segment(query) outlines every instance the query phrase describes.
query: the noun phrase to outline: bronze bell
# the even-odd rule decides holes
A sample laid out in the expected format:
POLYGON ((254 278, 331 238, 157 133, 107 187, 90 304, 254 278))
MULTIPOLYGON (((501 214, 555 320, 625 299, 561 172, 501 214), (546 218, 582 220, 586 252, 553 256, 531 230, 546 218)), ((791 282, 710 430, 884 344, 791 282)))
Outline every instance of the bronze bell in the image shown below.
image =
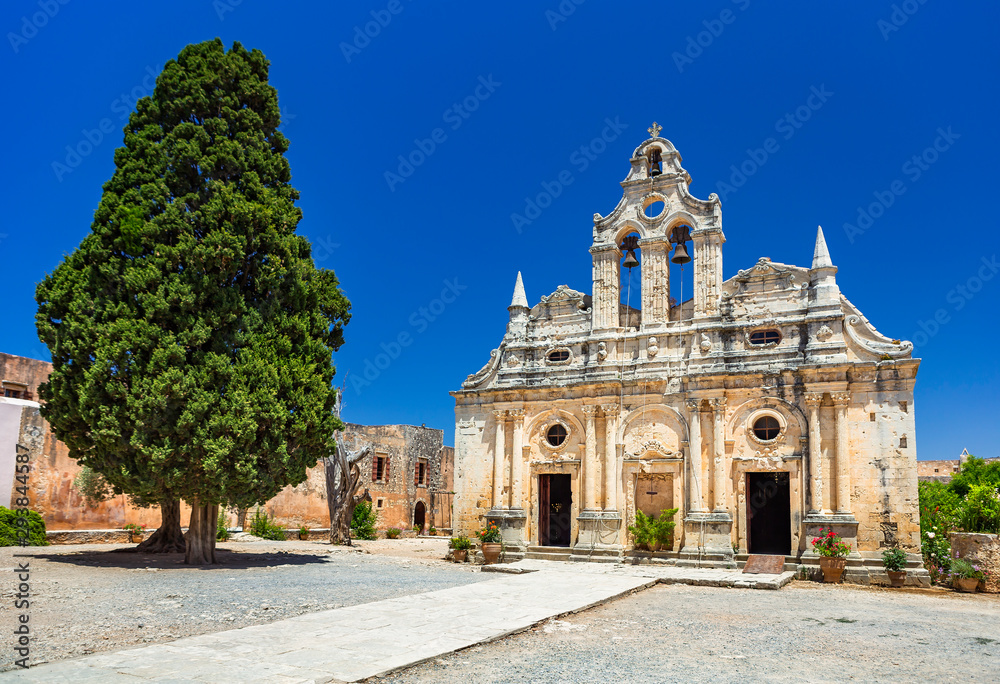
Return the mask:
POLYGON ((685 264, 691 262, 691 258, 686 247, 686 243, 681 242, 676 243, 673 255, 671 258, 671 262, 677 264, 685 264))
POLYGON ((634 250, 638 248, 638 237, 634 235, 630 235, 624 238, 620 246, 620 249, 625 250, 626 254, 622 265, 626 268, 631 269, 639 265, 639 263, 634 250))
POLYGON ((653 147, 649 154, 649 176, 654 177, 662 174, 662 160, 659 148, 653 147))

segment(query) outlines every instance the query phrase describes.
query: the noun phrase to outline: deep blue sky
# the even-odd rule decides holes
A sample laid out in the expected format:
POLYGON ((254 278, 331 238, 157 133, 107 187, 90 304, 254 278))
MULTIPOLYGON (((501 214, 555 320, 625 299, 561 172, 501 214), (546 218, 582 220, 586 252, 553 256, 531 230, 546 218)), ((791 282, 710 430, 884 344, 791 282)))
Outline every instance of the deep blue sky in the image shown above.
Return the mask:
POLYGON ((891 2, 776 3, 748 0, 695 3, 563 1, 572 14, 558 16, 559 1, 478 6, 456 2, 267 3, 254 1, 68 2, 51 18, 42 17, 38 1, 10 0, 2 6, 5 147, 0 178, 7 212, 0 227, 3 266, 0 351, 47 359, 34 330, 34 286, 86 235, 133 100, 161 67, 187 44, 217 37, 265 52, 285 116, 291 166, 305 216, 298 229, 313 241, 318 265, 335 269, 354 308, 344 347, 336 356, 340 381, 349 371, 345 418, 360 423, 427 423, 453 438, 453 389, 482 366, 502 336, 516 273, 521 269, 531 305, 563 283, 590 292, 592 215, 615 207, 631 153, 655 118, 682 154, 695 196, 723 195, 726 278, 760 258, 809 266, 817 223, 824 226, 842 290, 885 335, 920 341, 916 407, 919 458, 955 458, 963 447, 980 456, 997 456, 1000 436, 997 401, 1000 274, 982 266, 1000 254, 996 215, 998 74, 1000 6, 991 2, 904 1, 912 16, 896 13, 891 2), (520 234, 510 217, 565 170, 574 181, 520 234), (843 226, 896 182, 903 190, 867 229, 850 239, 843 226), (737 190, 725 193, 718 185, 771 137, 773 153, 737 190), (404 181, 391 187, 385 176, 439 127, 436 147, 404 181), (412 342, 365 386, 352 383, 401 332, 412 342), (584 169, 578 149, 603 133, 608 119, 627 126, 584 169), (375 11, 388 21, 360 50, 343 51, 375 11), (924 169, 904 165, 938 141, 924 169), (808 104, 796 128, 778 121, 808 104), (475 109, 464 117, 451 107, 467 98, 475 109), (75 163, 69 173, 52 165, 75 163))

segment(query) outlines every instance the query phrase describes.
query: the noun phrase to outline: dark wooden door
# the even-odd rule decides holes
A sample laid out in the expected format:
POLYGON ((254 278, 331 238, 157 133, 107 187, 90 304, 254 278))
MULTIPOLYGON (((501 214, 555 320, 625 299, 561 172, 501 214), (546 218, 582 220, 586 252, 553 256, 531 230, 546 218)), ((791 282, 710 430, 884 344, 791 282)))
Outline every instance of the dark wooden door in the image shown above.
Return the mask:
POLYGON ((539 530, 540 546, 569 546, 571 539, 572 509, 571 475, 554 475, 540 475, 539 520, 539 530))
POLYGON ((790 495, 789 474, 784 472, 771 473, 746 473, 748 537, 749 553, 756 554, 789 555, 791 551, 790 495))

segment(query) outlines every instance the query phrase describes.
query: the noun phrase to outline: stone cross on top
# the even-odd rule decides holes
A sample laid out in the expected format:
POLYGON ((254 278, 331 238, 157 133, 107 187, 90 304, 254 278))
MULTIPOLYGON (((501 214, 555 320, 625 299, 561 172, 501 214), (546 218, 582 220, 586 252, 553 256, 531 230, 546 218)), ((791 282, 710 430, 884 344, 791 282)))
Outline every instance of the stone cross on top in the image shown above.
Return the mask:
POLYGON ((659 133, 662 129, 662 127, 658 125, 658 123, 654 121, 651 127, 646 130, 650 133, 652 138, 657 138, 659 133))

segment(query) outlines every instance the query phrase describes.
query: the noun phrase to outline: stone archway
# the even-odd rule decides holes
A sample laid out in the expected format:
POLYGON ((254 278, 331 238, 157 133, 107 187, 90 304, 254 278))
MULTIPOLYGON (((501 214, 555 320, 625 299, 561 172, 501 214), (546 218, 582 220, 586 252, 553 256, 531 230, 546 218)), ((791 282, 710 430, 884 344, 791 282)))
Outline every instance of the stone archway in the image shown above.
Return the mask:
POLYGON ((414 507, 413 520, 413 527, 419 527, 420 531, 423 532, 426 525, 426 509, 425 505, 422 501, 418 501, 414 507))

